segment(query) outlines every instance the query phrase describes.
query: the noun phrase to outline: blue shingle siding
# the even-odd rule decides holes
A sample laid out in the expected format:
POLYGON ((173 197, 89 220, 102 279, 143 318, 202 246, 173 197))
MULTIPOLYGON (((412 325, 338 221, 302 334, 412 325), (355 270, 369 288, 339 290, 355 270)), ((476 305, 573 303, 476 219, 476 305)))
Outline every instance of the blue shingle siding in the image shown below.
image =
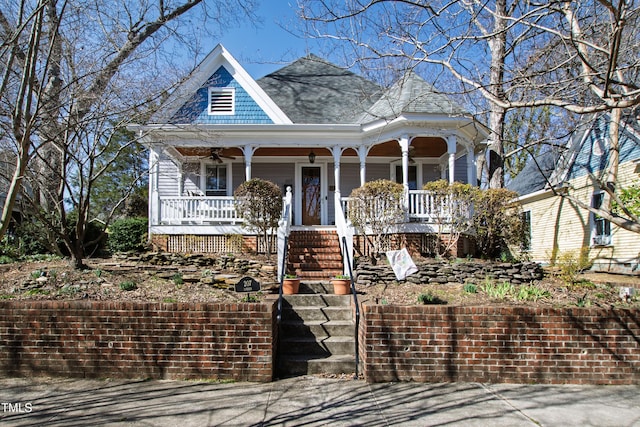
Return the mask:
MULTIPOLYGON (((572 179, 580 177, 590 173, 597 173, 605 169, 609 158, 610 149, 608 134, 608 122, 605 117, 601 116, 591 129, 580 149, 571 168, 568 179, 572 179)), ((620 139, 620 163, 622 163, 640 158, 640 140, 626 129, 621 128, 620 139)))
POLYGON ((273 122, 244 89, 222 65, 190 99, 174 115, 170 121, 173 124, 271 124, 273 122), (231 87, 235 88, 235 110, 233 115, 208 115, 208 91, 209 87, 231 87))

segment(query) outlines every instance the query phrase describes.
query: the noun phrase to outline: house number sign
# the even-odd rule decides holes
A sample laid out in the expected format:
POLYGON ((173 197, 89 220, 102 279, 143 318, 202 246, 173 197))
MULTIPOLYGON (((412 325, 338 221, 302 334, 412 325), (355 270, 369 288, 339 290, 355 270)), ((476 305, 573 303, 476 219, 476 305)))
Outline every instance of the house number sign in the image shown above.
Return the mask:
POLYGON ((235 292, 255 292, 260 291, 260 283, 253 278, 249 277, 243 277, 235 286, 235 292))

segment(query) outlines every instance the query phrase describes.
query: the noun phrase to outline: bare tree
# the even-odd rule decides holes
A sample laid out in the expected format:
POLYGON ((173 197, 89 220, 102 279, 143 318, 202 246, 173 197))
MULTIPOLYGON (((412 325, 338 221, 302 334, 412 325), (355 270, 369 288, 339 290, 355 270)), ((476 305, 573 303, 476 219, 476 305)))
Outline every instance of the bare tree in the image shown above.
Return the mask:
POLYGON ((121 149, 105 150, 116 132, 147 111, 185 72, 175 63, 185 51, 192 59, 197 57, 198 37, 209 36, 245 17, 253 19, 253 0, 212 1, 194 0, 138 0, 131 2, 113 2, 102 0, 0 1, 0 24, 2 75, 0 90, 0 135, 2 147, 13 150, 16 161, 0 220, 0 237, 6 232, 16 198, 25 178, 30 177, 26 198, 34 201, 34 210, 46 224, 52 238, 62 239, 76 267, 82 267, 85 254, 83 243, 89 218, 92 185, 111 161, 99 158, 109 151, 117 156, 121 149), (71 233, 66 226, 69 211, 77 215, 71 233))
MULTIPOLYGON (((640 224, 628 211, 621 215, 611 211, 611 201, 620 202, 615 192, 619 159, 618 133, 623 110, 638 106, 640 102, 639 72, 640 68, 639 6, 635 2, 599 0, 548 2, 537 3, 507 0, 450 2, 395 1, 389 0, 344 2, 329 0, 307 0, 301 2, 301 15, 309 23, 311 35, 346 42, 361 64, 392 58, 401 59, 406 67, 421 67, 435 79, 443 69, 458 80, 459 86, 447 91, 475 95, 476 105, 485 104, 490 128, 489 183, 491 187, 501 187, 504 182, 503 172, 505 129, 508 110, 519 109, 551 108, 551 114, 587 114, 609 111, 611 152, 606 181, 602 186, 608 194, 601 209, 595 209, 572 197, 576 204, 608 219, 615 224, 630 231, 639 231, 640 224)), ((543 141, 535 140, 522 143, 520 148, 533 148, 543 141)), ((508 154, 519 152, 517 148, 510 150, 508 154)))

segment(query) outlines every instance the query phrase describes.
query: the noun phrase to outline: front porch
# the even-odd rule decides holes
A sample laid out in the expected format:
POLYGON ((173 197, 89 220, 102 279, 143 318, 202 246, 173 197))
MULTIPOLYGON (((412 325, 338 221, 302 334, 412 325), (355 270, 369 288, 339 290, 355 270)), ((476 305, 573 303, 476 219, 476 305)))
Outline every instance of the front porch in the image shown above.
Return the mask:
MULTIPOLYGON (((236 210, 235 206, 236 202, 233 196, 179 196, 177 197, 159 197, 158 204, 158 214, 151 221, 151 226, 168 234, 222 234, 245 234, 243 226, 243 219, 236 210)), ((407 190, 407 196, 400 202, 405 213, 405 221, 397 226, 404 229, 411 228, 417 231, 432 232, 436 230, 432 227, 448 222, 448 213, 441 207, 447 204, 437 195, 427 190, 407 190)), ((348 221, 349 219, 350 197, 340 197, 340 205, 348 221)), ((297 205, 293 197, 292 206, 294 212, 297 205)), ((335 212, 331 218, 337 217, 335 212)))

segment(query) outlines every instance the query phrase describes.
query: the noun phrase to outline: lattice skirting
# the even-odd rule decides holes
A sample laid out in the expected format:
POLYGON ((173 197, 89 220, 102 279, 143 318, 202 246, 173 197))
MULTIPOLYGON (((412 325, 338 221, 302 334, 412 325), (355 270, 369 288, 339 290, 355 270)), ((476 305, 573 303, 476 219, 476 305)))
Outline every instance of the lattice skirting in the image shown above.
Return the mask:
MULTIPOLYGON (((267 246, 263 238, 256 236, 230 235, 154 235, 152 238, 152 244, 156 249, 173 253, 265 253, 267 246)), ((271 253, 277 252, 277 243, 274 235, 271 244, 271 253)))

